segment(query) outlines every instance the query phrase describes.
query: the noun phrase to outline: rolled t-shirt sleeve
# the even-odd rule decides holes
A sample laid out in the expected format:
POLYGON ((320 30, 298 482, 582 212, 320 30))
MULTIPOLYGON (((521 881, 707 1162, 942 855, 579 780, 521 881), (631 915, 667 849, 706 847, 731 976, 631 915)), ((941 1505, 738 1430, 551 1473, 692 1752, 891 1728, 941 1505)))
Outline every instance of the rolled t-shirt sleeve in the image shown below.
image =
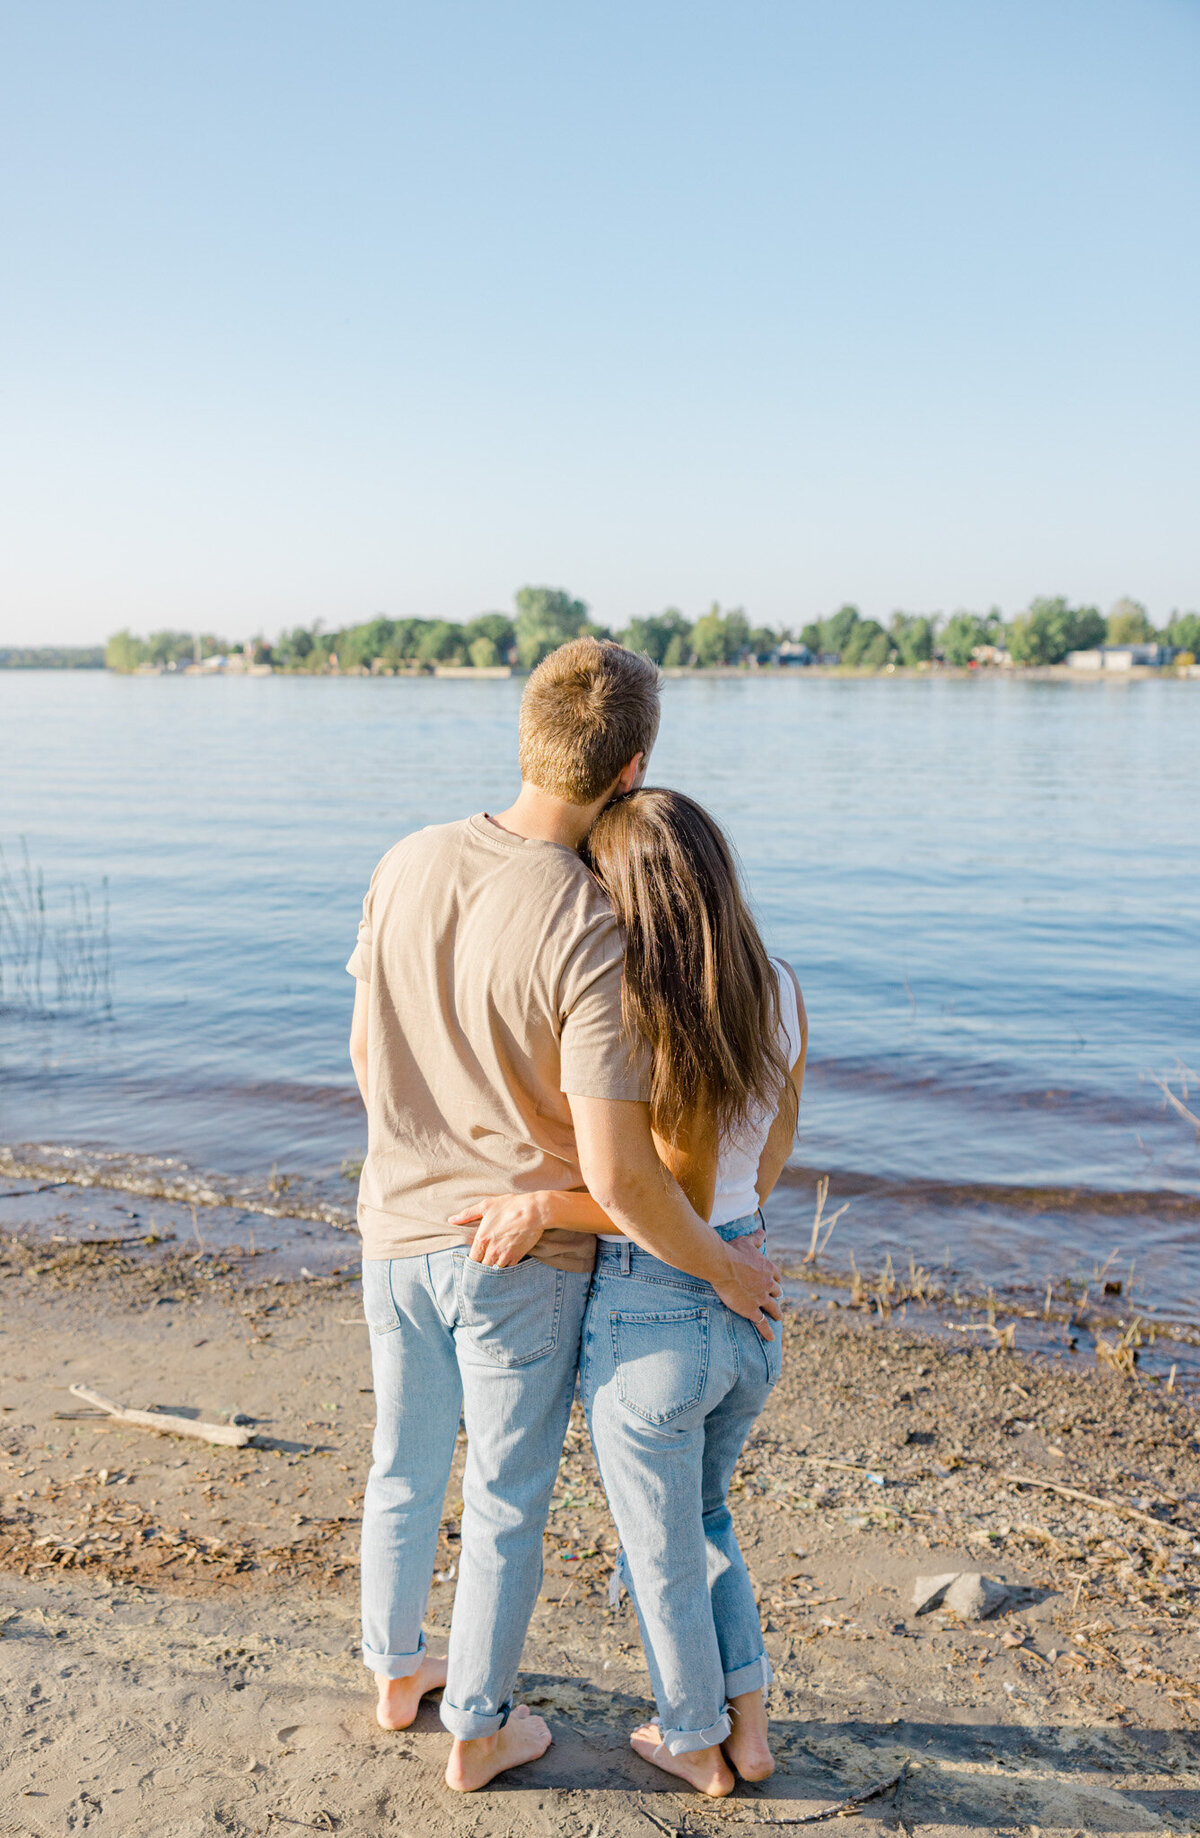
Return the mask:
POLYGON ((370 983, 373 931, 371 913, 371 902, 375 877, 364 898, 362 914, 359 924, 356 945, 346 965, 347 972, 358 980, 370 983))
POLYGON ((649 1096, 649 1054, 643 1042, 630 1036, 622 1022, 621 995, 624 955, 619 932, 614 921, 589 933, 574 951, 561 978, 560 1088, 565 1095, 644 1102, 649 1096))

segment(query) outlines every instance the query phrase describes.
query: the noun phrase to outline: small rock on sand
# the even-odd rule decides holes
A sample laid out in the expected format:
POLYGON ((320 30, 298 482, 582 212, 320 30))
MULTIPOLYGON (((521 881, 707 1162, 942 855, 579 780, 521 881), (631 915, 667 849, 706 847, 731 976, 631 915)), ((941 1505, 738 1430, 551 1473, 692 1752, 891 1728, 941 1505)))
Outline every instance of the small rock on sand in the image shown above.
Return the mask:
POLYGON ((976 1572, 960 1572, 915 1578, 913 1589, 913 1609, 918 1615, 940 1605, 952 1611, 962 1620, 981 1620, 991 1615, 1009 1598, 1010 1591, 1006 1585, 976 1572))
POLYGON ((924 1613, 941 1604, 947 1590, 958 1578, 959 1573, 952 1572, 934 1576, 919 1576, 914 1580, 912 1602, 913 1610, 918 1614, 924 1613))

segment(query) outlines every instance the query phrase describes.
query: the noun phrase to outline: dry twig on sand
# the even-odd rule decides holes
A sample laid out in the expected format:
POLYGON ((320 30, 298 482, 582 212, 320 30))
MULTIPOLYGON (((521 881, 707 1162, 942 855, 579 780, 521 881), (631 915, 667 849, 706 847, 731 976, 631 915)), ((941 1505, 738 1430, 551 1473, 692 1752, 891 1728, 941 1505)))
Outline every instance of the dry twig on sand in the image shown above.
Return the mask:
POLYGON ((1154 1531, 1189 1545, 1194 1541, 1195 1533, 1188 1529, 1156 1518, 1152 1515, 1117 1501, 1109 1500, 1039 1477, 1003 1472, 1001 1478, 1011 1483, 1043 1489, 1080 1503, 1140 1522, 1154 1531))
POLYGON ((742 1819, 733 1822, 755 1825, 799 1825, 825 1822, 855 1811, 860 1807, 900 1787, 908 1775, 910 1764, 907 1760, 900 1771, 888 1780, 849 1796, 837 1803, 818 1812, 805 1815, 742 1819))
POLYGON ((252 1441, 254 1432, 245 1426, 213 1424, 163 1412, 132 1409, 117 1404, 85 1385, 74 1383, 69 1387, 72 1395, 106 1413, 116 1421, 169 1434, 185 1436, 216 1444, 235 1447, 245 1447, 252 1441))

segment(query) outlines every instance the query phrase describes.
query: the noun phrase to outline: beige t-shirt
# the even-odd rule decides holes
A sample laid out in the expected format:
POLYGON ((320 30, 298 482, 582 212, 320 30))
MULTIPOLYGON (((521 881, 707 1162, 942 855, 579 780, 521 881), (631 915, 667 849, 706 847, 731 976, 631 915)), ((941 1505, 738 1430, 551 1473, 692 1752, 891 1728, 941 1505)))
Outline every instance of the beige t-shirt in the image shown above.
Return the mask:
MULTIPOLYGON (((368 1150, 360 1183, 358 1219, 366 1259, 403 1258, 470 1242, 471 1232, 446 1226, 448 1217, 488 1194, 576 1188, 583 1184, 566 1094, 635 1101, 647 1097, 646 1071, 621 1028, 622 939, 608 901, 575 851, 562 845, 518 838, 478 815, 411 834, 387 853, 373 874, 348 972, 368 984, 368 1150)), ((595 1235, 554 1230, 546 1233, 533 1254, 562 1269, 589 1271, 594 1257, 595 1235)))

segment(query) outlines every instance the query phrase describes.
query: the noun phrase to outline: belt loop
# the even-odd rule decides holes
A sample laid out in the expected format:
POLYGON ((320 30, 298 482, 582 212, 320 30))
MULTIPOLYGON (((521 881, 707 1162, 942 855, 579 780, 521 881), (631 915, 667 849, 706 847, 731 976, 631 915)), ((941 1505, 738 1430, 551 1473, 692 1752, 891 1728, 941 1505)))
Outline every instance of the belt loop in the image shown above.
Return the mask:
POLYGON ((632 1248, 630 1240, 626 1239, 621 1242, 620 1249, 620 1269, 622 1275, 627 1276, 631 1274, 631 1252, 632 1248))

